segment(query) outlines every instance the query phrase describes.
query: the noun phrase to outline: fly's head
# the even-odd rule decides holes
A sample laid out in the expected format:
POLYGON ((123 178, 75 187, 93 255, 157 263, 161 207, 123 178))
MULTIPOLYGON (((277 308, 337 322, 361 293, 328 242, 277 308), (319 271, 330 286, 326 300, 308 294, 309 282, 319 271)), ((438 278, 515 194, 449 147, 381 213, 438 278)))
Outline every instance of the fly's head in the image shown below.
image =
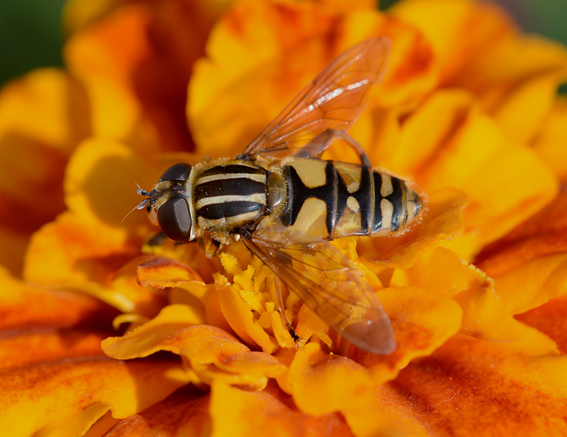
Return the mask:
POLYGON ((192 224, 190 205, 190 190, 188 187, 188 182, 192 167, 184 163, 180 163, 172 166, 163 173, 159 181, 153 190, 149 192, 141 188, 137 190, 138 194, 147 197, 135 208, 139 210, 147 209, 150 220, 155 224, 159 226, 165 235, 176 242, 187 242, 194 239, 194 230, 192 224))

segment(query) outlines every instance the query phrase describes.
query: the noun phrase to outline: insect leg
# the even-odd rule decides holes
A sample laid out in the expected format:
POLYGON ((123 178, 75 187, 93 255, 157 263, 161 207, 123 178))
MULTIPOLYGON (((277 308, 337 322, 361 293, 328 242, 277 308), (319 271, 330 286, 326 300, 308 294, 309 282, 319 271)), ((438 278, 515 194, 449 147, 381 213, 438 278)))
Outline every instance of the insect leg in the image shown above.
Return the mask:
POLYGON ((211 259, 217 255, 221 247, 221 243, 214 239, 197 238, 199 245, 204 252, 207 258, 211 259))
POLYGON ((360 159, 362 164, 367 167, 372 167, 369 159, 366 153, 360 144, 351 136, 346 132, 342 130, 334 131, 334 135, 335 139, 341 139, 351 146, 355 152, 356 152, 360 159))
POLYGON ((284 322, 293 340, 297 342, 299 338, 296 334, 285 312, 285 307, 283 301, 281 289, 281 283, 279 278, 274 274, 274 285, 276 297, 276 303, 278 311, 281 315, 284 322))
POLYGON ((371 167, 371 164, 369 159, 361 145, 352 137, 346 132, 342 130, 328 129, 316 137, 307 144, 298 152, 296 156, 300 157, 319 158, 328 147, 337 139, 341 139, 347 143, 356 152, 364 166, 371 167))
POLYGON ((151 246, 161 246, 167 239, 166 235, 161 231, 157 233, 151 238, 151 239, 147 241, 146 245, 151 246))

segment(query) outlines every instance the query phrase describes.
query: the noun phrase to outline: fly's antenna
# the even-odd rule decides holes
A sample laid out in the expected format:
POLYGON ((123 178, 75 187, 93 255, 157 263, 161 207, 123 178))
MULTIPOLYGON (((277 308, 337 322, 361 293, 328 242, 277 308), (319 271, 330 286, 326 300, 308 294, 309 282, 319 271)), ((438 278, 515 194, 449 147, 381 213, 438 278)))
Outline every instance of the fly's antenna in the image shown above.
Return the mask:
POLYGON ((123 223, 130 214, 135 210, 141 210, 145 208, 151 200, 151 193, 146 190, 142 189, 139 184, 134 181, 134 182, 138 188, 135 192, 139 195, 147 197, 146 198, 136 206, 131 209, 122 220, 121 223, 123 223))

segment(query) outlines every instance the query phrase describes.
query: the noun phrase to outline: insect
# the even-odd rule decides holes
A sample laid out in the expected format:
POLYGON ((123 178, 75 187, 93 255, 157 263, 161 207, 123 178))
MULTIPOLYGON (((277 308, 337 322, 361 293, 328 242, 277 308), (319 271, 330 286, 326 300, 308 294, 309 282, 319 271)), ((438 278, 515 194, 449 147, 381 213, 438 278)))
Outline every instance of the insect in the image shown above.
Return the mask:
POLYGON ((182 162, 167 169, 151 192, 141 189, 136 192, 146 197, 137 207, 156 215, 158 224, 165 235, 177 242, 190 242, 203 237, 206 232, 219 244, 229 244, 241 241, 276 274, 287 287, 294 292, 339 334, 358 347, 375 354, 389 354, 396 348, 392 326, 376 295, 352 262, 328 241, 341 237, 382 235, 400 230, 416 219, 423 208, 423 200, 411 187, 409 182, 372 167, 362 147, 346 133, 365 108, 365 98, 371 86, 379 81, 386 71, 391 42, 385 38, 370 38, 349 49, 328 66, 236 158, 214 159, 191 166, 182 162), (341 139, 356 151, 361 160, 360 165, 319 159, 324 151, 337 139, 341 139))

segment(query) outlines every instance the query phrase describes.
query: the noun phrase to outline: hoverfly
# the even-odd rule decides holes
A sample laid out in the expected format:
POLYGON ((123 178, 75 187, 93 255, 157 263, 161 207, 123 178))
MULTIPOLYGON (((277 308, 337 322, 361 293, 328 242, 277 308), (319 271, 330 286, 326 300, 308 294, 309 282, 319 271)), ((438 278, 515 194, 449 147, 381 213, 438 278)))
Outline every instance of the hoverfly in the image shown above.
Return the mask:
POLYGON ((219 245, 242 241, 259 258, 294 292, 339 334, 358 347, 375 354, 393 353, 396 346, 391 323, 372 289, 352 262, 328 241, 341 237, 382 235, 397 231, 416 219, 424 203, 407 181, 373 168, 361 146, 346 133, 365 108, 365 98, 369 90, 385 73, 391 44, 387 38, 370 38, 349 49, 328 66, 237 157, 210 160, 193 166, 183 163, 176 164, 165 171, 152 191, 136 190, 147 198, 136 207, 154 214, 163 233, 176 242, 189 242, 201 238, 207 232, 219 245), (342 139, 357 152, 362 164, 320 160, 321 154, 337 139, 342 139))

